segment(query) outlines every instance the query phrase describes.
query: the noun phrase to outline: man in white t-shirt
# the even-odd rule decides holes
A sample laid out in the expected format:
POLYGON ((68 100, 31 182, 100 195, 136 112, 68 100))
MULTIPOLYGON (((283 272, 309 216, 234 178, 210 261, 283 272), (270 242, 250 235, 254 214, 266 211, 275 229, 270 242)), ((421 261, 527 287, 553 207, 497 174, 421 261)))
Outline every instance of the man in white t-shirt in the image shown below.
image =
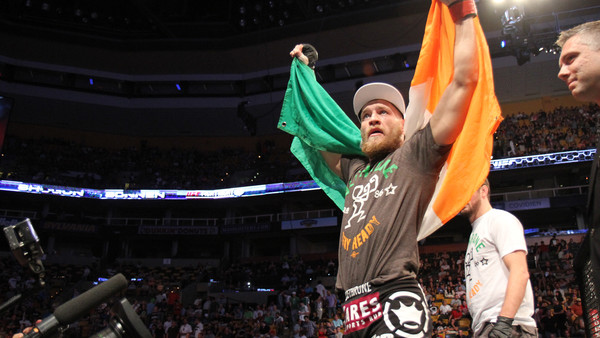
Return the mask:
POLYGON ((168 316, 167 321, 166 319, 163 323, 163 327, 165 331, 166 333, 170 327, 171 327, 173 323, 172 316, 168 316))
POLYGON ((319 280, 316 285, 315 290, 319 295, 325 299, 327 296, 327 290, 323 284, 322 284, 321 280, 319 280))
POLYGON ((448 304, 445 303, 441 305, 439 311, 440 309, 440 317, 443 318, 449 318, 452 308, 449 304, 448 304))
POLYGON ((201 338, 203 335, 204 326, 202 322, 198 317, 195 321, 194 334, 194 338, 201 338))
POLYGON ((304 302, 300 302, 299 307, 298 313, 301 321, 304 321, 304 318, 310 314, 310 311, 308 307, 304 302))
POLYGON ((188 322, 186 317, 185 319, 184 317, 183 322, 179 329, 179 334, 180 338, 190 338, 193 331, 193 330, 190 324, 188 322))
POLYGON ((469 311, 473 319, 472 326, 475 337, 537 337, 536 323, 532 317, 534 311, 533 294, 530 282, 526 256, 527 248, 521 223, 515 216, 505 211, 492 208, 490 201, 490 187, 488 180, 476 191, 461 213, 473 224, 465 258, 466 297, 469 311))

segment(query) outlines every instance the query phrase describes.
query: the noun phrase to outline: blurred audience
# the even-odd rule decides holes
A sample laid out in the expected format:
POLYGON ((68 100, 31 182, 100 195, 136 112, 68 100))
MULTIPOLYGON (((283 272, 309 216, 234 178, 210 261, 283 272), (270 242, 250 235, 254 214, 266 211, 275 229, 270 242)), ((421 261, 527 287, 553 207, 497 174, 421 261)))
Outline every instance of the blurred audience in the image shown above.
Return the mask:
MULTIPOLYGON (((11 135, 4 142, 2 158, 0 162, 0 179, 23 181, 33 183, 102 189, 213 189, 256 184, 287 182, 310 179, 308 174, 284 146, 275 147, 274 141, 259 142, 253 151, 239 149, 224 149, 213 152, 182 148, 165 149, 146 145, 116 149, 93 147, 59 139, 21 139, 11 135)), ((596 104, 578 107, 559 107, 550 112, 519 113, 506 117, 495 134, 494 159, 564 151, 595 148, 596 125, 600 110, 596 104)))
MULTIPOLYGON (((57 306, 82 292, 89 276, 106 277, 118 271, 134 279, 125 294, 135 311, 155 337, 184 336, 195 337, 321 337, 334 338, 343 334, 341 302, 330 284, 314 278, 330 278, 335 275, 336 262, 322 260, 306 262, 300 257, 286 257, 279 261, 265 260, 258 262, 237 262, 221 267, 202 266, 174 268, 152 268, 129 265, 119 265, 106 268, 92 267, 89 275, 83 272, 90 267, 50 265, 47 269, 47 287, 43 290, 36 289, 34 279, 10 257, 0 259, 0 273, 7 282, 0 287, 0 299, 2 303, 19 292, 27 296, 23 302, 0 316, 0 335, 10 336, 30 325, 32 320, 46 317, 57 306), (233 293, 252 291, 247 288, 248 283, 258 288, 271 288, 276 292, 264 303, 241 303, 227 296, 233 293), (198 292, 194 299, 182 299, 183 289, 192 284, 210 281, 212 286, 209 292, 198 292), (324 285, 332 309, 323 310, 323 297, 317 290, 316 285, 324 285), (282 281, 282 275, 288 275, 289 279, 282 281), (308 265, 312 273, 306 273, 308 265)), ((576 284, 572 267, 572 252, 576 252, 580 243, 576 241, 553 238, 547 255, 540 256, 540 245, 536 242, 529 247, 528 261, 535 298, 535 316, 541 336, 582 337, 584 328, 579 290, 576 284)), ((427 296, 437 337, 471 336, 469 313, 467 307, 463 268, 464 251, 421 254, 421 268, 419 277, 427 296), (444 274, 440 274, 443 265, 449 265, 444 274)), ((68 329, 67 337, 87 337, 105 328, 110 320, 111 302, 101 305, 68 329)))
POLYGON ((557 152, 572 150, 580 150, 594 148, 596 140, 595 138, 600 109, 596 103, 584 106, 570 107, 559 107, 551 111, 541 111, 530 113, 522 112, 506 117, 497 130, 495 136, 493 155, 495 159, 557 152))

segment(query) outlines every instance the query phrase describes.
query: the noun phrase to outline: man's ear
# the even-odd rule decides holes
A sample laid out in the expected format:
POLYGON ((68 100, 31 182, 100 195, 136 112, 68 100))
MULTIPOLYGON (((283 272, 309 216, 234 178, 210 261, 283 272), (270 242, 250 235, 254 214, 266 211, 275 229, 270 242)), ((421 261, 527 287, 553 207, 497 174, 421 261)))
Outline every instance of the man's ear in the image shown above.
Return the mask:
POLYGON ((484 184, 480 188, 481 195, 486 198, 489 199, 489 193, 490 191, 488 186, 484 184))

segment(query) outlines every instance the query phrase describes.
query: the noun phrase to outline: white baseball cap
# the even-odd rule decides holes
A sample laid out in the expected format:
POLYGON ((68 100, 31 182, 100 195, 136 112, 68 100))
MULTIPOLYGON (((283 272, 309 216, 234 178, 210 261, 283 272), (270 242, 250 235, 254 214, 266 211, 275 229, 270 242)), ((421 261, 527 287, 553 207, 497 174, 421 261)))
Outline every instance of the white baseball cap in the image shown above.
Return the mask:
POLYGON ((353 104, 354 111, 360 122, 360 114, 364 106, 369 102, 373 100, 381 99, 389 102, 395 106, 400 111, 404 118, 405 112, 405 103, 402 94, 393 86, 389 84, 380 82, 374 82, 363 85, 359 88, 354 95, 353 104))

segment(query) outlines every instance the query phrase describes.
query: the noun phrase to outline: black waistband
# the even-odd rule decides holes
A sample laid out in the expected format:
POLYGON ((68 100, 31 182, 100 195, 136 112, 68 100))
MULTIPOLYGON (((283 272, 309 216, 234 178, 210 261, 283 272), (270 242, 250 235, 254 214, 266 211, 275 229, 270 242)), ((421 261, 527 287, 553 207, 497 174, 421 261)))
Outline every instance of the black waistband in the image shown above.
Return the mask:
POLYGON ((364 296, 373 292, 378 292, 382 295, 393 291, 400 290, 411 290, 414 292, 418 292, 415 290, 422 290, 415 278, 406 278, 405 279, 401 279, 387 282, 387 283, 375 285, 371 282, 367 282, 353 287, 348 289, 344 292, 345 298, 345 302, 349 301, 355 298, 364 296))

